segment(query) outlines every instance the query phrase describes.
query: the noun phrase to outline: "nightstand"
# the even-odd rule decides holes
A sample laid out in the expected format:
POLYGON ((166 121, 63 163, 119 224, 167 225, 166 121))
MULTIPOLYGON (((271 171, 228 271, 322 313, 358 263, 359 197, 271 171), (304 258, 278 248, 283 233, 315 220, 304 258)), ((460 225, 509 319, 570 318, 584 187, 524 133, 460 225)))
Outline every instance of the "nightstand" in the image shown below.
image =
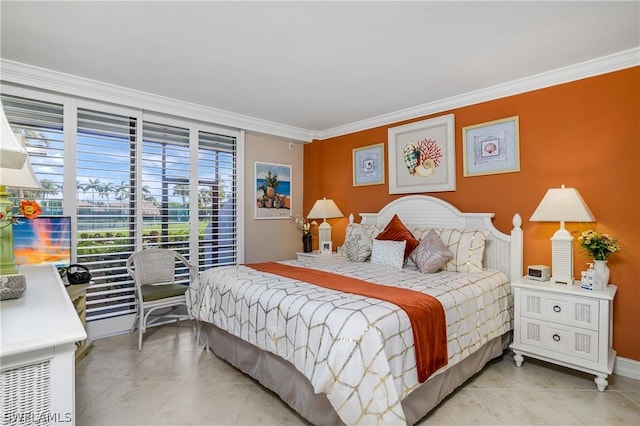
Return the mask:
POLYGON ((518 367, 522 365, 525 356, 531 357, 595 375, 595 382, 599 391, 603 392, 608 384, 607 377, 612 373, 616 355, 616 351, 612 348, 613 302, 617 289, 616 285, 609 285, 602 291, 593 291, 582 289, 576 281, 573 286, 537 281, 524 277, 511 284, 514 297, 514 339, 510 347, 515 354, 514 358, 518 367))
POLYGON ((329 258, 333 256, 338 256, 338 253, 334 252, 330 254, 322 254, 318 251, 308 252, 310 253, 302 252, 296 252, 297 260, 305 260, 323 258, 329 258))

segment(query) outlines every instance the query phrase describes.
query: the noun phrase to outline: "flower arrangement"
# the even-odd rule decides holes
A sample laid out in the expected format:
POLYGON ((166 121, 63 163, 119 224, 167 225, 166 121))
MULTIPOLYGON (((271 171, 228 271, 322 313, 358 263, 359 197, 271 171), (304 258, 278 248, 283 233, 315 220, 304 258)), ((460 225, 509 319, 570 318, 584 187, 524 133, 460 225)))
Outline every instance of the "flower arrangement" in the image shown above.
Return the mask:
MULTIPOLYGON (((28 219, 34 219, 41 215, 42 211, 38 203, 34 200, 23 200, 20 202, 19 211, 24 217, 28 219)), ((17 222, 20 218, 12 214, 13 208, 11 205, 7 206, 4 212, 0 212, 0 228, 12 225, 17 222)))
POLYGON ((294 221, 298 226, 298 227, 302 229, 303 236, 312 234, 311 233, 311 228, 312 224, 317 226, 317 222, 314 221, 310 222, 302 217, 298 215, 294 215, 292 218, 294 221))
POLYGON ((586 251, 596 260, 606 260, 610 253, 621 251, 616 239, 605 233, 600 234, 593 230, 587 230, 582 233, 578 240, 582 248, 586 251))

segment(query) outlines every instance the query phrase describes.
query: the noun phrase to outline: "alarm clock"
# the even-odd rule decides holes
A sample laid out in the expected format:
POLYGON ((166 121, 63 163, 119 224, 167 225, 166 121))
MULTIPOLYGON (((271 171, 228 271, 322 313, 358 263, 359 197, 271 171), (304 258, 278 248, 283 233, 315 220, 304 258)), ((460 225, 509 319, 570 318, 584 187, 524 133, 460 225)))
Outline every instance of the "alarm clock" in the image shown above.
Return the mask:
POLYGON ((529 265, 528 268, 528 278, 533 280, 544 281, 550 281, 550 267, 543 265, 529 265))

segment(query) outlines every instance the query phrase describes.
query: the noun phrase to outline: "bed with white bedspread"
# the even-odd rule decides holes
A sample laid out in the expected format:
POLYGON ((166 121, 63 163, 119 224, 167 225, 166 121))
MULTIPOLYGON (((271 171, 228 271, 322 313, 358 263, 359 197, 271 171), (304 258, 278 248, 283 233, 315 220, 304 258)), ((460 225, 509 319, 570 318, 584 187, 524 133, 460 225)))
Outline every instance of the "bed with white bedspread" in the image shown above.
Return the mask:
POLYGON ((522 267, 522 232, 517 214, 511 235, 502 234, 491 223, 492 214, 463 214, 446 202, 428 196, 407 196, 394 201, 375 214, 361 214, 363 219, 359 227, 374 236, 396 215, 418 239, 430 229, 437 229, 444 241, 450 241, 452 232, 459 235, 483 234, 481 259, 485 267, 457 273, 455 266, 436 273, 424 274, 412 263, 400 269, 369 262, 353 262, 344 256, 330 256, 304 260, 280 262, 279 266, 304 272, 312 270, 336 278, 349 277, 362 282, 407 289, 435 297, 442 306, 446 323, 446 365, 434 372, 424 383, 420 383, 416 367, 416 351, 411 322, 406 311, 388 301, 310 284, 301 279, 264 272, 249 265, 216 268, 203 272, 198 283, 192 286, 188 293, 190 313, 202 327, 201 340, 219 356, 259 380, 313 424, 413 424, 493 357, 499 356, 508 343, 512 322, 512 303, 509 282, 520 274, 522 267))

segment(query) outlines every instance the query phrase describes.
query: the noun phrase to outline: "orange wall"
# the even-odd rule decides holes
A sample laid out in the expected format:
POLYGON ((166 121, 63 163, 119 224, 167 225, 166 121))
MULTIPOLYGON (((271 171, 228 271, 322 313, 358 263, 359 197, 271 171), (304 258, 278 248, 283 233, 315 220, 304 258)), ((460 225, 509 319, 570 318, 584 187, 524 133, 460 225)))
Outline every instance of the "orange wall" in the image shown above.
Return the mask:
MULTIPOLYGON (((559 226, 555 223, 529 222, 529 218, 548 188, 565 185, 578 189, 596 217, 597 223, 587 224, 569 223, 566 227, 573 232, 593 228, 601 232, 607 232, 619 239, 623 251, 610 255, 611 282, 619 286, 614 305, 614 347, 622 357, 640 360, 640 340, 636 331, 640 323, 640 225, 639 204, 640 180, 638 172, 640 133, 640 67, 633 68, 440 113, 410 121, 414 121, 450 113, 455 113, 456 163, 456 191, 429 193, 451 203, 463 211, 496 213, 495 224, 502 232, 509 233, 514 212, 522 216, 525 235, 524 248, 524 264, 551 264, 550 238, 559 226), (466 178, 462 176, 462 127, 515 115, 519 115, 521 162, 521 172, 466 178)), ((304 212, 308 212, 315 200, 322 197, 333 198, 345 215, 362 212, 375 212, 399 195, 388 195, 388 166, 386 170, 387 184, 359 187, 352 187, 352 149, 387 141, 387 129, 406 122, 402 122, 307 144, 304 150, 304 212)), ((334 247, 342 244, 347 218, 332 220, 334 247)), ((585 268, 586 257, 576 243, 574 252, 575 277, 585 268)))

